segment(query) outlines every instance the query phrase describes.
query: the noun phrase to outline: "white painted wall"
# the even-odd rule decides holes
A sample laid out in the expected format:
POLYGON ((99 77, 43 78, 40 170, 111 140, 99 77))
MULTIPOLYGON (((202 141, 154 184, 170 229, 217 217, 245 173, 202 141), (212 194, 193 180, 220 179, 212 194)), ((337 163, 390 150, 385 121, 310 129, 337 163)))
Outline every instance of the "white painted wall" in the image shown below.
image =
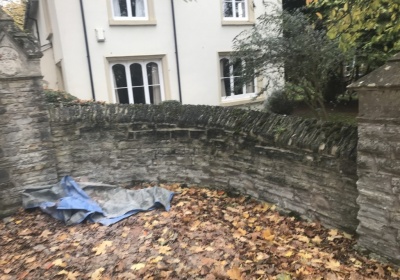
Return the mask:
MULTIPOLYGON (((110 25, 108 15, 108 0, 83 0, 86 19, 86 23, 95 91, 97 100, 110 102, 114 101, 111 82, 109 60, 115 57, 122 57, 156 55, 164 55, 164 70, 165 88, 168 99, 179 99, 178 89, 177 66, 175 60, 175 50, 173 38, 171 3, 167 0, 153 0, 155 16, 157 24, 148 26, 133 25, 127 26, 110 25), (105 42, 97 42, 95 34, 96 27, 104 29, 106 38, 105 42)), ((252 25, 241 25, 227 26, 221 24, 222 17, 221 4, 219 0, 200 0, 186 3, 182 0, 174 0, 177 30, 183 103, 190 104, 224 105, 221 101, 220 90, 219 53, 231 51, 233 38, 243 30, 252 25)), ((42 63, 42 70, 50 85, 58 86, 54 72, 56 62, 61 62, 64 78, 65 90, 82 99, 91 99, 91 90, 79 0, 47 0, 53 33, 53 61, 51 62, 50 52, 46 53, 42 63)), ((261 0, 254 0, 256 17, 263 13, 264 7, 261 0)), ((38 17, 39 25, 45 24, 43 17, 39 12, 38 17)), ((44 0, 40 0, 40 4, 44 4, 44 0)))

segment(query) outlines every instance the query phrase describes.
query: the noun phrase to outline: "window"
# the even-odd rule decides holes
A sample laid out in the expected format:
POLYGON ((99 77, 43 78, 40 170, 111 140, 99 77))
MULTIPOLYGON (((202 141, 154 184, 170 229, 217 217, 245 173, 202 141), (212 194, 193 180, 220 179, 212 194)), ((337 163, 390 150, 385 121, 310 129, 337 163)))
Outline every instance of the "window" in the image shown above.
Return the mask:
POLYGON ((245 21, 248 17, 248 3, 246 3, 250 0, 223 0, 223 14, 224 20, 228 20, 231 19, 236 20, 240 20, 244 19, 245 21))
POLYGON ((109 0, 112 1, 112 5, 113 15, 114 19, 119 19, 123 20, 125 19, 136 20, 134 19, 144 20, 148 19, 148 15, 147 0, 109 0))
POLYGON ((240 60, 233 61, 228 57, 221 57, 220 60, 221 90, 222 101, 226 100, 251 98, 256 96, 256 79, 249 83, 243 85, 241 78, 241 72, 244 62, 240 60))
POLYGON ((138 61, 127 63, 115 63, 111 65, 111 70, 116 101, 117 103, 126 104, 158 104, 165 99, 163 88, 163 80, 161 68, 161 61, 138 61))

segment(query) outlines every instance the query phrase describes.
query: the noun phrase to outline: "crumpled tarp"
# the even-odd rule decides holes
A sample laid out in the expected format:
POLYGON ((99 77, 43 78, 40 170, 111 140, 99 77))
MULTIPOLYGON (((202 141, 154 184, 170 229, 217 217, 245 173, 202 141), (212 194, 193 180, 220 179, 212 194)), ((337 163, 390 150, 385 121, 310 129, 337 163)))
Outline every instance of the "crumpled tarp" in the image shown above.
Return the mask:
POLYGON ((23 205, 25 209, 40 207, 45 212, 57 219, 63 221, 68 225, 80 223, 86 219, 90 221, 100 223, 104 225, 110 225, 141 211, 148 211, 162 205, 168 212, 170 208, 170 203, 174 194, 173 192, 159 187, 154 187, 137 190, 129 190, 111 185, 87 182, 78 184, 69 176, 65 176, 58 184, 41 188, 29 189, 25 190, 22 194, 23 205))

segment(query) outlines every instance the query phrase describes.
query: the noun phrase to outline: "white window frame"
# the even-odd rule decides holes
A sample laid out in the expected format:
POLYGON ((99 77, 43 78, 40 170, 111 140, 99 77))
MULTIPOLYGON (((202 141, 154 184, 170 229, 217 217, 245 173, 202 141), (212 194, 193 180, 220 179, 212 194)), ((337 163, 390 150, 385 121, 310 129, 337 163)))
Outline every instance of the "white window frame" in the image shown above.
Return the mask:
MULTIPOLYGON (((113 67, 115 65, 123 65, 125 68, 125 73, 126 77, 128 94, 129 104, 135 104, 133 94, 130 67, 133 64, 140 64, 142 68, 142 74, 145 100, 146 104, 152 104, 150 98, 149 85, 147 77, 146 67, 148 63, 155 63, 158 67, 160 83, 159 82, 160 89, 161 101, 165 101, 164 80, 162 62, 160 59, 152 59, 150 60, 131 60, 127 62, 117 62, 110 63, 110 69, 111 81, 115 81, 114 80, 114 76, 113 67)), ((117 103, 118 99, 116 89, 117 91, 116 83, 112 82, 113 98, 113 102, 117 103)))
POLYGON ((226 21, 248 21, 249 19, 249 1, 251 0, 222 0, 222 6, 223 20, 226 21), (236 3, 238 3, 239 2, 244 2, 245 12, 244 11, 245 16, 243 17, 237 17, 236 14, 236 3), (228 2, 232 3, 232 16, 230 17, 226 17, 224 7, 225 7, 225 3, 230 3, 228 2))
MULTIPOLYGON (((247 84, 244 84, 242 89, 243 93, 235 95, 234 89, 235 85, 234 86, 235 78, 240 77, 238 76, 234 76, 234 71, 232 63, 231 65, 232 59, 229 55, 221 55, 223 56, 219 56, 219 63, 218 63, 220 71, 219 70, 220 76, 220 82, 221 88, 220 92, 221 98, 221 102, 231 101, 236 100, 242 100, 246 99, 246 100, 257 97, 257 91, 256 93, 258 79, 255 76, 253 83, 253 87, 255 92, 247 92, 247 84), (223 73, 221 73, 221 60, 224 59, 228 59, 230 63, 229 68, 230 88, 231 94, 230 96, 226 96, 222 95, 226 93, 223 92, 222 83, 223 83, 225 78, 228 78, 223 76, 223 73)), ((246 62, 242 62, 243 64, 246 62)))
POLYGON ((125 0, 126 2, 128 15, 126 16, 115 16, 115 13, 114 0, 109 0, 111 5, 111 11, 113 19, 118 21, 124 21, 129 20, 138 21, 149 20, 149 15, 148 0, 144 0, 144 6, 145 16, 143 17, 132 16, 132 8, 130 2, 132 0, 125 0))

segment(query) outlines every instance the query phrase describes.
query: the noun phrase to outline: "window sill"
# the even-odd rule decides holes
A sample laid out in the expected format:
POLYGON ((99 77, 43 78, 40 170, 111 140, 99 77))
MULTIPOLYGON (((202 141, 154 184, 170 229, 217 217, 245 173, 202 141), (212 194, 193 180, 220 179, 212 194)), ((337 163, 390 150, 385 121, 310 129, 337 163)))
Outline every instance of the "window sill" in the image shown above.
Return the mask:
POLYGON ((110 26, 154 26, 157 24, 156 20, 118 20, 110 19, 109 22, 110 26))
POLYGON ((250 25, 254 25, 255 23, 254 21, 248 20, 222 20, 221 25, 224 26, 233 26, 250 25))
POLYGON ((243 105, 248 104, 259 103, 265 101, 265 97, 261 96, 255 99, 252 97, 240 99, 222 99, 221 102, 220 106, 226 107, 233 106, 243 105))

